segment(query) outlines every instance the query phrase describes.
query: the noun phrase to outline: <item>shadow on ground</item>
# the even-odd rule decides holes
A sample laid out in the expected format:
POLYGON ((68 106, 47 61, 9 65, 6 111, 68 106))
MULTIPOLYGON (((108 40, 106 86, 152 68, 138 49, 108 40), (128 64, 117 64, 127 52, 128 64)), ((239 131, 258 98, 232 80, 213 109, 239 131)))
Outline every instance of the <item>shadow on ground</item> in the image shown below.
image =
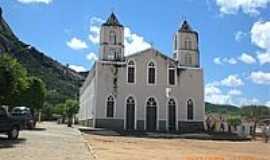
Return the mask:
POLYGON ((48 129, 44 128, 35 128, 31 129, 26 129, 29 131, 46 131, 48 129))
POLYGON ((26 139, 24 138, 19 138, 16 140, 9 140, 6 135, 6 138, 5 136, 1 136, 0 139, 0 149, 11 148, 16 147, 17 144, 20 144, 25 143, 26 139))
POLYGON ((237 134, 227 133, 213 133, 209 132, 195 133, 191 133, 167 132, 154 132, 136 131, 132 131, 112 130, 100 129, 92 128, 79 128, 80 131, 86 134, 98 135, 103 136, 122 136, 140 138, 152 138, 159 139, 157 138, 164 139, 181 139, 179 138, 186 139, 190 139, 205 140, 209 140, 238 141, 250 141, 251 139, 252 138, 238 136, 237 134))

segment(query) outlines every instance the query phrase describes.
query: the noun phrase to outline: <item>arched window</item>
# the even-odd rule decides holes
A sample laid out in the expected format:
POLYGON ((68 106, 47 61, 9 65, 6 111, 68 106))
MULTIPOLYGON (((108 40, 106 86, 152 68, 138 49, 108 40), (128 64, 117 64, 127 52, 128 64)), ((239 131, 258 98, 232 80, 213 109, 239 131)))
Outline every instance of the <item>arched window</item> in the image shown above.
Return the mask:
POLYGON ((147 107, 156 107, 157 105, 157 104, 154 98, 152 97, 150 97, 147 102, 147 107))
POLYGON ((187 49, 192 49, 192 42, 190 38, 188 36, 184 41, 184 48, 187 49))
POLYGON ((122 56, 121 53, 121 49, 117 49, 119 50, 116 50, 115 57, 116 60, 121 60, 122 56))
POLYGON ((110 43, 115 44, 116 44, 116 32, 114 31, 110 31, 110 33, 109 37, 110 43))
POLYGON ((133 97, 131 95, 126 101, 126 120, 125 129, 129 130, 133 130, 137 127, 135 127, 136 122, 135 121, 136 117, 134 116, 136 116, 135 111, 135 101, 133 97))
POLYGON ((111 48, 109 53, 108 56, 109 61, 110 60, 114 60, 116 55, 116 49, 112 48, 111 48))
POLYGON ((151 60, 148 64, 147 69, 148 67, 148 83, 151 84, 155 84, 156 80, 155 81, 156 75, 156 66, 154 62, 152 61, 151 60))
POLYGON ((157 104, 156 100, 152 97, 151 97, 147 100, 146 113, 146 130, 148 130, 153 131, 157 129, 158 120, 157 117, 158 116, 157 109, 157 104))
POLYGON ((168 68, 168 79, 169 85, 175 85, 176 79, 176 75, 175 77, 176 71, 175 66, 171 64, 170 64, 168 68))
POLYGON ((127 100, 127 105, 135 105, 135 101, 134 98, 130 96, 127 100))
POLYGON ((168 103, 169 106, 175 106, 176 103, 175 103, 174 99, 171 98, 168 103))
POLYGON ((193 102, 190 98, 187 102, 187 119, 189 120, 193 120, 193 102))
POLYGON ((169 131, 175 130, 176 128, 176 104, 174 99, 170 99, 168 102, 168 127, 169 131))
POLYGON ((107 99, 106 106, 106 113, 107 111, 106 116, 111 118, 114 117, 114 110, 115 104, 114 97, 113 96, 109 96, 107 99))
POLYGON ((190 65, 192 64, 192 57, 188 52, 185 56, 185 64, 190 65))
POLYGON ((135 83, 135 68, 136 70, 135 62, 132 60, 131 59, 128 63, 128 68, 127 73, 128 71, 127 75, 128 77, 127 76, 128 82, 129 83, 135 83))

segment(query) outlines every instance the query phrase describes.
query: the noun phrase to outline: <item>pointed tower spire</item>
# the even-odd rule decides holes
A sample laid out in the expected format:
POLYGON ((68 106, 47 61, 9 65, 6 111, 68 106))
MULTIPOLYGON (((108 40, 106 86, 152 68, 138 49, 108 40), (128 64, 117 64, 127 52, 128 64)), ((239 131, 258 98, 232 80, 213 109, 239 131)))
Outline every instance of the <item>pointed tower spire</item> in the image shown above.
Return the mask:
POLYGON ((187 21, 188 20, 184 20, 184 22, 182 24, 181 29, 180 27, 179 31, 184 32, 193 32, 192 28, 190 26, 187 21))
POLYGON ((100 58, 101 60, 110 61, 123 61, 124 59, 124 28, 122 24, 121 25, 114 13, 113 14, 113 11, 104 24, 103 23, 101 28, 100 35, 100 58))
POLYGON ((179 63, 179 65, 184 66, 194 67, 198 67, 200 66, 199 55, 199 47, 198 32, 197 32, 194 30, 192 28, 187 21, 188 20, 184 20, 181 26, 178 30, 174 37, 173 49, 173 53, 175 58, 179 63))
POLYGON ((103 25, 104 26, 114 26, 123 27, 122 23, 121 25, 114 13, 113 11, 110 16, 107 20, 103 25))

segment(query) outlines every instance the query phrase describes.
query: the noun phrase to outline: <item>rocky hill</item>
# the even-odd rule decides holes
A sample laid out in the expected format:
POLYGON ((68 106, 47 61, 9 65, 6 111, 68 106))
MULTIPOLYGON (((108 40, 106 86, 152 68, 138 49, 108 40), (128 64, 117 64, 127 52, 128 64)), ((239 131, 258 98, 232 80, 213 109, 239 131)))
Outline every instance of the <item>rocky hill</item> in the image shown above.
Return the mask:
POLYGON ((7 53, 18 60, 28 71, 29 75, 38 77, 42 79, 45 83, 48 90, 48 100, 51 104, 55 104, 64 99, 78 96, 78 90, 80 85, 85 78, 86 73, 79 73, 56 61, 39 51, 34 47, 19 40, 8 25, 3 17, 2 9, 0 7, 0 54, 7 53))

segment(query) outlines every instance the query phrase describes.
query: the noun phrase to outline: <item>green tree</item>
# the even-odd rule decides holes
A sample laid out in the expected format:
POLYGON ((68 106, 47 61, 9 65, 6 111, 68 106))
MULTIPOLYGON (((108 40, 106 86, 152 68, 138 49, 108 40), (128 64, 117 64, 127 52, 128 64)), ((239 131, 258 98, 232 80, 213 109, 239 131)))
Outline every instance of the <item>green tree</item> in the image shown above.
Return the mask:
POLYGON ((52 120, 53 116, 52 118, 54 109, 53 105, 47 102, 45 102, 42 108, 42 119, 45 120, 52 120))
POLYGON ((15 98, 13 98, 17 96, 15 95, 20 95, 23 90, 25 90, 27 86, 27 72, 25 68, 19 63, 18 64, 17 60, 6 54, 1 54, 0 57, 0 104, 13 105, 17 103, 15 98))
POLYGON ((79 105, 78 101, 69 99, 67 101, 66 99, 65 106, 65 112, 66 116, 68 119, 68 127, 72 127, 72 119, 74 116, 74 115, 78 113, 79 109, 79 105))
POLYGON ((270 114, 270 110, 269 108, 265 106, 253 105, 249 105, 247 106, 243 106, 241 109, 242 116, 250 120, 253 120, 254 121, 254 125, 252 133, 253 136, 255 136, 257 124, 259 120, 265 116, 269 116, 270 114))
POLYGON ((234 127, 235 129, 236 126, 241 124, 241 119, 238 117, 229 117, 227 120, 227 121, 229 128, 229 132, 231 132, 231 127, 234 127))
POLYGON ((27 106, 31 108, 32 112, 35 113, 41 111, 43 107, 44 101, 45 103, 46 92, 46 88, 44 82, 40 79, 36 77, 30 77, 28 81, 29 81, 29 84, 25 92, 24 99, 27 106))
POLYGON ((64 103, 59 103, 61 104, 57 104, 54 109, 54 113, 60 115, 65 116, 65 107, 66 107, 64 103))

